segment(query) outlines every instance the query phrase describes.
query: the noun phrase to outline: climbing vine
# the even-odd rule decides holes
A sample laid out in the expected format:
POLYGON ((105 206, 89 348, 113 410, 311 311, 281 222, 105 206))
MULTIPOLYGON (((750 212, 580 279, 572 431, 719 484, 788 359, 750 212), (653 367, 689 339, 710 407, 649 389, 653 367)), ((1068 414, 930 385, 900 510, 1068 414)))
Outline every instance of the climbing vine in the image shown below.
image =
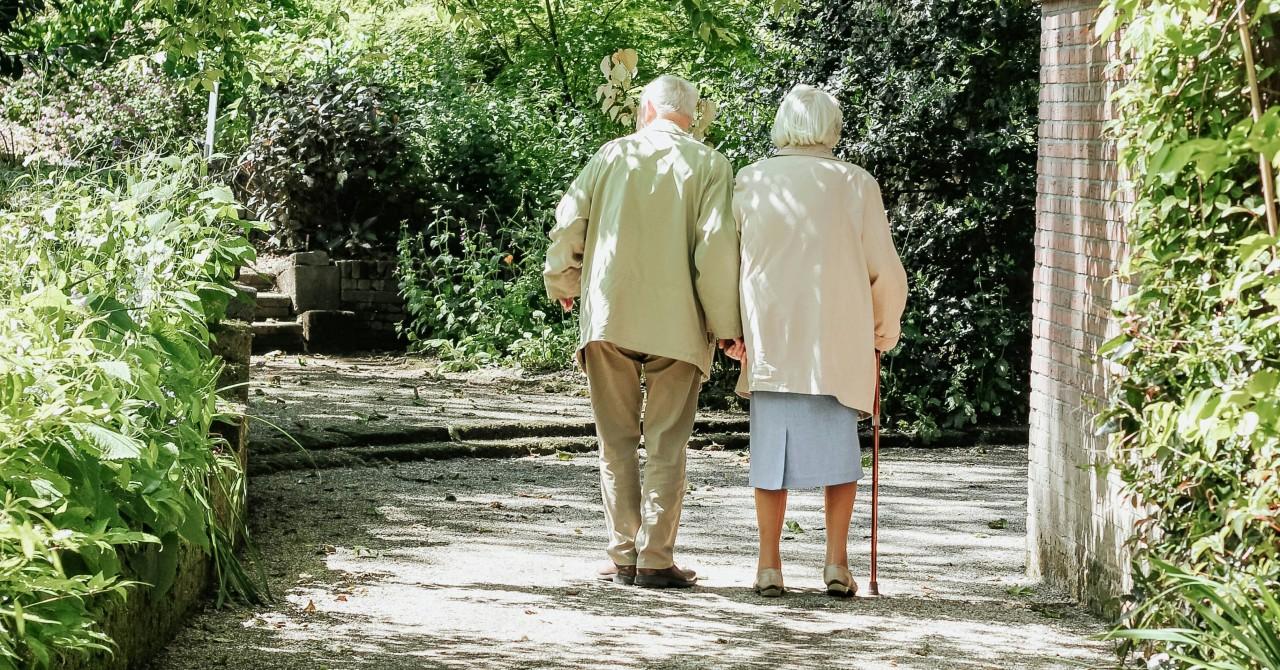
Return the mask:
POLYGON ((1102 348, 1119 371, 1110 409, 1102 415, 1116 465, 1139 515, 1134 540, 1133 605, 1116 636, 1155 645, 1147 650, 1154 661, 1195 668, 1280 668, 1280 607, 1274 595, 1280 590, 1280 256, 1277 252, 1274 182, 1280 148, 1280 59, 1276 59, 1280 3, 1273 0, 1108 0, 1099 19, 1098 37, 1120 41, 1125 84, 1115 101, 1119 120, 1112 129, 1134 198, 1127 228, 1129 255, 1119 279, 1133 288, 1120 307, 1122 333, 1102 348))

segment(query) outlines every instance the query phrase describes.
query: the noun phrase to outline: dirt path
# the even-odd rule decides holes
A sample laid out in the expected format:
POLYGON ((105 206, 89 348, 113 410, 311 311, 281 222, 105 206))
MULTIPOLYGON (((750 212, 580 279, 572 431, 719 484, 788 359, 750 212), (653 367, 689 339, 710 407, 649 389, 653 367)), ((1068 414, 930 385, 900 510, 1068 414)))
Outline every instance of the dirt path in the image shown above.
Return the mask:
MULTIPOLYGON (((1026 668, 1115 667, 1109 645, 1091 640, 1104 626, 1058 596, 1024 579, 1025 449, 889 450, 884 468, 881 599, 832 600, 819 592, 823 537, 820 499, 814 491, 794 494, 790 519, 797 523, 784 544, 789 597, 765 602, 748 591, 754 573, 753 520, 745 452, 691 451, 690 484, 677 559, 705 575, 701 585, 687 593, 650 591, 596 582, 590 577, 601 560, 602 529, 594 456, 455 460, 266 475, 252 480, 252 524, 279 602, 266 608, 201 612, 151 670, 252 669, 593 668, 1026 668)), ((865 532, 859 532, 854 575, 866 579, 865 532)), ((865 530, 867 505, 860 499, 855 524, 865 530)))

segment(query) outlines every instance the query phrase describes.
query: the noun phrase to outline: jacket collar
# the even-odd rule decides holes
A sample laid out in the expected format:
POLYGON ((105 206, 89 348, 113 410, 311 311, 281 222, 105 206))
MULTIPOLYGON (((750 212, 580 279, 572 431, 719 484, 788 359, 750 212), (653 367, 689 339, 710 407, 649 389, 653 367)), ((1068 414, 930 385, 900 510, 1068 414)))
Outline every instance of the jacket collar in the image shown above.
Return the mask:
POLYGON ((643 131, 652 131, 663 132, 688 136, 690 133, 672 121, 662 118, 656 118, 643 129, 643 131))
POLYGON ((822 158, 835 159, 834 155, 831 149, 821 145, 814 145, 812 146, 796 146, 781 148, 776 151, 776 156, 789 156, 794 155, 818 157, 822 158))

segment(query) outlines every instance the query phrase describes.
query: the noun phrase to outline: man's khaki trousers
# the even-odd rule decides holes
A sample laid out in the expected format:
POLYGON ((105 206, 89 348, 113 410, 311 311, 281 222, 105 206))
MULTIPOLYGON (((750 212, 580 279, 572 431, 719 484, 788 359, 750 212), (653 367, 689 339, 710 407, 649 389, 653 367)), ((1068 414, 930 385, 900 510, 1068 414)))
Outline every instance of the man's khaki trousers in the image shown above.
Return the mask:
POLYGON ((696 404, 703 374, 693 364, 619 348, 607 342, 591 342, 585 347, 582 358, 588 381, 600 445, 601 486, 609 538, 608 554, 616 564, 663 570, 674 565, 673 553, 686 485, 686 448, 694 426, 696 404), (643 481, 640 474, 638 450, 643 435, 646 454, 643 481), (647 394, 642 394, 642 373, 647 394))

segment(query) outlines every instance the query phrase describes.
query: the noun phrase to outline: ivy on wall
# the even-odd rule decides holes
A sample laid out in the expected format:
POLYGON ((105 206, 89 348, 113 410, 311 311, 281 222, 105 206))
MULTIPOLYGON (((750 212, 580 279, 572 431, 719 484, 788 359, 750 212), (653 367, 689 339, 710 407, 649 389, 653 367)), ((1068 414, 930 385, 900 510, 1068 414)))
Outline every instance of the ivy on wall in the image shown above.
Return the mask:
POLYGON ((1122 63, 1128 80, 1116 99, 1119 115, 1113 131, 1136 198, 1127 229, 1130 254, 1120 277, 1136 287, 1119 308, 1122 332, 1102 349, 1121 370, 1110 409, 1102 415, 1103 429, 1111 432, 1112 456, 1132 501, 1143 511, 1134 540, 1134 603, 1117 636, 1157 644, 1148 651, 1178 668, 1280 668, 1280 489, 1280 254, 1277 249, 1274 183, 1280 144, 1280 96, 1274 47, 1280 22, 1280 3, 1270 1, 1176 0, 1108 0, 1097 29, 1104 41, 1121 29, 1122 63))

